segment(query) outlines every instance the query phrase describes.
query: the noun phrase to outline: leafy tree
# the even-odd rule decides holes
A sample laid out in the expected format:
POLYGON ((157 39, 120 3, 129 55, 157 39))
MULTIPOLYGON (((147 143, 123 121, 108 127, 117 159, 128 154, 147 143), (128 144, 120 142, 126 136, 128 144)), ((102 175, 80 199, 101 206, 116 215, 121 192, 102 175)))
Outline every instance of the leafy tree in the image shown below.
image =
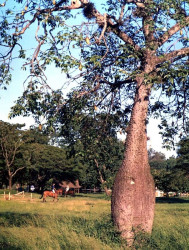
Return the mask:
POLYGON ((167 189, 169 189, 169 191, 174 191, 178 193, 180 192, 181 193, 189 192, 189 180, 188 176, 186 176, 185 172, 181 170, 176 168, 177 169, 172 169, 175 171, 173 172, 169 175, 169 181, 167 189))
POLYGON ((178 192, 188 192, 189 190, 189 141, 188 137, 181 139, 179 143, 178 144, 178 149, 177 151, 178 157, 177 157, 175 165, 173 169, 170 177, 170 181, 169 185, 173 191, 178 192))
POLYGON ((76 180, 79 176, 80 171, 78 168, 78 166, 74 164, 74 160, 72 159, 68 159, 66 155, 66 150, 62 149, 58 147, 42 144, 36 143, 31 143, 33 144, 28 144, 28 148, 30 153, 30 167, 28 170, 27 179, 28 183, 32 183, 36 185, 38 189, 43 190, 51 187, 47 187, 47 182, 48 184, 49 180, 54 180, 54 182, 59 182, 63 180, 76 180))
POLYGON ((166 157, 165 156, 162 152, 158 152, 151 148, 148 150, 148 153, 149 161, 153 161, 154 163, 154 161, 161 162, 165 161, 166 157))
POLYGON ((107 195, 111 195, 109 189, 111 189, 115 175, 122 160, 123 154, 124 144, 117 139, 117 128, 119 124, 119 117, 116 115, 107 115, 104 113, 97 113, 92 115, 86 114, 82 114, 77 113, 77 116, 70 117, 69 119, 65 118, 61 119, 61 124, 63 124, 61 134, 64 139, 63 141, 67 144, 71 154, 75 155, 76 158, 80 157, 79 161, 83 163, 83 165, 88 165, 85 175, 85 180, 83 184, 87 185, 91 185, 95 187, 100 182, 105 191, 107 195))
POLYGON ((152 175, 154 179, 155 183, 155 186, 161 190, 167 192, 170 190, 167 190, 168 186, 167 184, 168 182, 168 173, 167 168, 166 159, 164 154, 160 152, 157 152, 151 148, 148 152, 149 159, 149 163, 151 168, 152 175))
POLYGON ((189 138, 183 138, 178 144, 178 148, 177 152, 178 156, 177 161, 177 167, 182 170, 188 175, 189 175, 189 138))
POLYGON ((4 185, 8 186, 8 181, 6 177, 6 171, 4 165, 5 165, 4 162, 2 154, 2 152, 0 149, 0 188, 3 188, 3 184, 4 185))
POLYGON ((165 169, 166 167, 166 159, 164 154, 160 152, 157 152, 151 148, 151 149, 148 150, 149 163, 151 167, 152 171, 154 170, 152 169, 165 169))
POLYGON ((28 131, 22 131, 21 129, 24 125, 17 124, 13 125, 1 121, 0 124, 0 149, 2 158, 4 162, 5 170, 9 185, 9 189, 11 190, 12 186, 12 180, 15 175, 20 171, 25 168, 25 162, 28 160, 26 152, 23 154, 21 150, 22 145, 31 140, 28 135, 28 131))
POLYGON ((177 134, 180 126, 184 131, 187 124, 189 84, 188 79, 188 56, 189 52, 187 27, 189 22, 188 9, 188 1, 166 0, 162 1, 150 0, 141 1, 125 0, 117 1, 111 0, 104 3, 104 14, 97 10, 93 3, 83 0, 71 1, 71 6, 66 0, 54 1, 46 1, 30 0, 23 10, 23 0, 16 0, 17 11, 14 17, 12 10, 12 4, 6 11, 1 22, 1 43, 2 49, 1 56, 2 60, 1 67, 1 83, 4 84, 10 80, 10 63, 13 58, 27 58, 23 68, 30 67, 30 78, 28 78, 28 87, 13 110, 15 115, 33 113, 36 119, 41 115, 45 115, 52 130, 56 120, 56 116, 63 107, 67 101, 60 90, 50 92, 46 82, 45 69, 49 70, 49 64, 53 64, 67 74, 67 82, 77 81, 78 87, 73 91, 72 100, 89 98, 83 111, 90 112, 97 107, 101 110, 113 113, 117 111, 125 124, 129 121, 124 159, 115 180, 112 196, 112 216, 115 224, 121 232, 121 236, 127 240, 128 244, 132 244, 135 230, 139 228, 147 232, 151 232, 153 223, 155 201, 154 196, 154 184, 150 171, 148 160, 146 126, 148 114, 162 115, 162 121, 160 125, 164 139, 168 146, 171 137, 177 134), (37 24, 35 35, 37 45, 33 55, 29 57, 24 49, 22 38, 27 35, 28 28, 32 33, 32 27, 37 24), (82 21, 79 16, 83 15, 87 18, 88 23, 82 21), (73 10, 78 8, 82 10, 82 14, 73 10))
MULTIPOLYGON (((188 190, 189 185, 189 181, 188 177, 182 167, 182 161, 179 154, 177 159, 173 157, 170 157, 170 158, 166 160, 164 154, 157 152, 152 149, 149 152, 149 162, 152 170, 152 174, 154 178, 155 184, 159 189, 164 191, 166 193, 173 191, 174 192, 187 192, 188 190)), ((187 150, 182 151, 181 146, 178 151, 183 152, 187 154, 187 150)), ((179 144, 179 145, 183 145, 183 139, 179 144)), ((187 148, 187 144, 186 143, 186 147, 185 150, 187 148)))

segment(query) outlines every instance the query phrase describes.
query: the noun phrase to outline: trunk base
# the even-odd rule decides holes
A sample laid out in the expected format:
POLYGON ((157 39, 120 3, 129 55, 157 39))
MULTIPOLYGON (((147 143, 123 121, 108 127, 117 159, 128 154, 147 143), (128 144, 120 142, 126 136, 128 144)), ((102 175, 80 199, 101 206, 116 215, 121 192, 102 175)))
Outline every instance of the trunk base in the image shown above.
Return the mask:
POLYGON ((119 170, 115 180, 114 186, 112 194, 112 215, 114 223, 118 230, 121 234, 121 237, 127 241, 128 246, 132 246, 134 239, 136 233, 141 232, 151 233, 152 229, 153 221, 154 217, 155 195, 155 188, 153 179, 149 171, 149 167, 144 171, 139 171, 139 176, 137 176, 137 172, 133 170, 133 175, 126 173, 121 169, 119 170))

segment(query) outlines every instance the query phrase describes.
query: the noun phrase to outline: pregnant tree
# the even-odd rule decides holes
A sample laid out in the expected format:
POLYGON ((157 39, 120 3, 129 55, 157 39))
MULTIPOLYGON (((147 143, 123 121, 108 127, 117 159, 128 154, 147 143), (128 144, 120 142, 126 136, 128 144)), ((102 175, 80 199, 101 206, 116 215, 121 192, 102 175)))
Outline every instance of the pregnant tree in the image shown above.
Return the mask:
MULTIPOLYGON (((17 55, 21 59, 26 58, 23 67, 29 75, 25 82, 26 90, 18 100, 13 110, 14 115, 24 114, 28 116, 31 112, 37 120, 43 114, 48 122, 48 127, 52 130, 60 127, 56 126, 66 116, 68 120, 71 114, 64 113, 66 107, 75 103, 75 109, 73 113, 77 116, 77 108, 86 113, 105 112, 110 113, 118 116, 120 121, 119 128, 127 132, 124 159, 115 179, 112 196, 112 218, 122 237, 127 240, 129 245, 133 244, 134 232, 142 230, 150 233, 152 229, 154 213, 155 196, 154 183, 149 168, 147 149, 147 134, 146 127, 148 120, 148 115, 162 116, 160 128, 164 129, 162 133, 166 142, 170 141, 170 137, 176 135, 179 129, 187 134, 189 89, 188 77, 189 53, 188 31, 189 17, 189 5, 187 1, 169 0, 144 0, 96 1, 96 7, 92 2, 85 0, 75 1, 27 0, 29 1, 16 0, 16 9, 9 0, 0 6, 5 9, 5 13, 1 20, 1 85, 10 80, 11 62, 17 55), (54 90, 48 86, 47 75, 49 71, 53 74, 52 66, 60 68, 62 73, 62 86, 66 87, 73 82, 75 87, 66 99, 63 93, 65 89, 54 90), (30 57, 29 47, 36 47, 30 57)), ((56 87, 56 79, 54 79, 54 87, 56 87)))

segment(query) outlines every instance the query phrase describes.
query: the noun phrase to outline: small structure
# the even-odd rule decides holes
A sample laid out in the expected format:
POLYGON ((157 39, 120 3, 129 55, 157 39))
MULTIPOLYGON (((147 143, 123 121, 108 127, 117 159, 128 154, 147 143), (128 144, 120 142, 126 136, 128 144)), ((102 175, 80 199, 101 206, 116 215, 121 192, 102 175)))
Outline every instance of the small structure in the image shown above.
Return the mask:
POLYGON ((164 196, 164 192, 160 190, 156 187, 155 196, 156 197, 163 197, 164 196))
POLYGON ((69 189, 74 190, 74 193, 79 193, 81 186, 79 184, 79 180, 74 181, 76 182, 67 181, 63 181, 59 184, 63 189, 67 189, 65 188, 69 187, 69 189))

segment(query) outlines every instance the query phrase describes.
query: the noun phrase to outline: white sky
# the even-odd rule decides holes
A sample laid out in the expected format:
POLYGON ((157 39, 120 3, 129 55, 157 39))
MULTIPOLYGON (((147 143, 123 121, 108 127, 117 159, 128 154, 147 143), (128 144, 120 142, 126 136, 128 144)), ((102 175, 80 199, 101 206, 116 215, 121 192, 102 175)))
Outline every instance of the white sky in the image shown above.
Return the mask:
POLYGON ((163 141, 161 135, 159 133, 160 131, 158 127, 158 124, 160 124, 160 120, 150 119, 149 123, 147 127, 147 133, 150 139, 148 142, 148 148, 153 148, 155 151, 164 153, 167 159, 168 158, 172 156, 176 156, 176 151, 172 150, 168 150, 162 147, 164 146, 162 145, 163 141))

